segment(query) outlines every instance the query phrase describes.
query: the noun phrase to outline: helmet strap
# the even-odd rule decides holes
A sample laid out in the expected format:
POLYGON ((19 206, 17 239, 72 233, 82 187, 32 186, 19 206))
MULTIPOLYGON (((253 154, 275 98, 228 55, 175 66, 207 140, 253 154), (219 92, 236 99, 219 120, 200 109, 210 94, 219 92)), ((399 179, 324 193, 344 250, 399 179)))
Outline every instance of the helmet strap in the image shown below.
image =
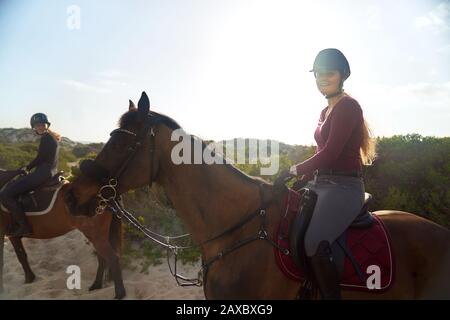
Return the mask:
POLYGON ((344 90, 340 90, 332 94, 328 95, 327 95, 324 97, 328 99, 339 95, 343 92, 343 91, 344 90))
POLYGON ((339 89, 334 93, 327 95, 325 95, 325 98, 328 99, 339 95, 343 93, 344 92, 343 87, 343 81, 341 81, 340 84, 339 89))

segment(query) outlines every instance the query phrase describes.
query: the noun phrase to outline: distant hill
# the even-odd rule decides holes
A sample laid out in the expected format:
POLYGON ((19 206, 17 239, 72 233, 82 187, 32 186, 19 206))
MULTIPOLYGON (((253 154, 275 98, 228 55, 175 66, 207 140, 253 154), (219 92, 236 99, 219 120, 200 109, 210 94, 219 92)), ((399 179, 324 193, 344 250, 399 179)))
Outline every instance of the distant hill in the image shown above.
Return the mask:
MULTIPOLYGON (((233 145, 235 152, 247 152, 247 157, 250 158, 248 151, 254 156, 258 157, 258 148, 265 145, 265 148, 267 148, 267 156, 271 156, 271 147, 277 145, 278 143, 279 153, 280 154, 288 155, 295 152, 295 151, 300 146, 286 144, 282 142, 275 140, 267 139, 263 139, 235 138, 235 139, 216 141, 217 142, 209 141, 205 141, 208 143, 212 143, 216 148, 220 142, 224 148, 229 145, 233 145)), ((311 147, 305 146, 305 147, 301 146, 301 147, 308 149, 311 147)))
MULTIPOLYGON (((22 128, 18 129, 14 128, 0 128, 0 143, 26 143, 30 142, 33 143, 39 141, 39 136, 35 134, 33 130, 28 128, 22 128)), ((225 146, 230 143, 234 143, 235 149, 237 151, 241 151, 251 149, 253 152, 255 144, 249 145, 249 140, 257 140, 259 146, 262 142, 267 143, 270 152, 270 145, 278 142, 280 154, 286 154, 292 151, 296 147, 278 141, 272 140, 240 138, 235 138, 235 139, 223 141, 217 141, 213 143, 217 144, 220 142, 225 146)), ((76 147, 79 148, 86 148, 86 146, 92 146, 93 151, 98 150, 98 146, 103 146, 103 143, 99 143, 82 141, 74 141, 66 137, 62 137, 61 145, 72 148, 76 147)), ((209 143, 214 141, 205 141, 209 143)))
MULTIPOLYGON (((15 128, 0 128, 0 142, 5 143, 31 142, 31 143, 39 141, 39 137, 32 129, 26 128, 17 129, 15 128)), ((66 137, 62 137, 61 145, 70 147, 74 147, 79 143, 73 141, 66 137)))
MULTIPOLYGON (((27 164, 36 156, 38 147, 39 137, 32 129, 24 128, 19 129, 13 128, 0 128, 0 168, 5 169, 15 169, 23 166, 27 164)), ((103 143, 92 143, 86 144, 74 141, 66 137, 62 137, 60 144, 61 148, 59 158, 59 170, 64 170, 68 176, 71 172, 72 167, 77 165, 80 159, 93 157, 103 148, 103 143)))

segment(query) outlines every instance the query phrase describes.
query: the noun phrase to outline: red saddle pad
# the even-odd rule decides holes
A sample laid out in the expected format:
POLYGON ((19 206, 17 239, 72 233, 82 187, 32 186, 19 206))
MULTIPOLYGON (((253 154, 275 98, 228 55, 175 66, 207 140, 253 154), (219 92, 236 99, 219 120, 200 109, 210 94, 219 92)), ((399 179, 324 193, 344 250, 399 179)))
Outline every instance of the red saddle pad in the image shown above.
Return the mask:
MULTIPOLYGON (((384 292, 392 285, 394 276, 394 265, 392 249, 388 232, 380 218, 374 214, 375 221, 371 227, 362 229, 354 228, 348 228, 346 243, 352 253, 363 275, 365 278, 363 282, 358 276, 349 258, 345 257, 341 286, 346 289, 360 290, 374 292, 384 292), (379 286, 374 286, 374 279, 375 273, 380 275, 379 286), (369 277, 369 283, 372 288, 368 288, 366 279, 369 277)), ((289 239, 284 239, 279 237, 280 232, 284 235, 288 235, 290 224, 297 213, 301 196, 297 191, 289 190, 288 194, 286 195, 284 209, 282 213, 283 217, 280 221, 280 225, 275 229, 274 237, 281 248, 289 249, 289 239)), ((275 259, 280 269, 288 278, 298 281, 302 281, 304 277, 303 272, 295 263, 290 255, 286 255, 276 248, 274 248, 275 259)))

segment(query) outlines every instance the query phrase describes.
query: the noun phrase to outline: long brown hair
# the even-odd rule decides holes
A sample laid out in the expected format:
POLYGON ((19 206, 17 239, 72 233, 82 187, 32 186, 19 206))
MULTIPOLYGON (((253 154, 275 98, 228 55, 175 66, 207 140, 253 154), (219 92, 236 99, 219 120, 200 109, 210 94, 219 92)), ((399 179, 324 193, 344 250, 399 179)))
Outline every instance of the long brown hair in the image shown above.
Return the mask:
POLYGON ((49 129, 50 128, 47 128, 47 132, 52 136, 59 142, 60 142, 62 138, 60 134, 54 131, 49 129))
MULTIPOLYGON (((360 149, 360 155, 362 162, 363 165, 371 165, 376 158, 377 154, 376 153, 376 140, 373 136, 372 132, 369 125, 367 121, 363 118, 362 129, 363 133, 363 137, 360 149)), ((344 94, 351 97, 351 95, 347 92, 344 94)))
POLYGON ((363 138, 360 150, 361 159, 363 164, 366 165, 371 165, 375 159, 377 154, 376 153, 376 141, 373 137, 371 130, 366 120, 364 118, 363 121, 362 128, 363 134, 363 138))

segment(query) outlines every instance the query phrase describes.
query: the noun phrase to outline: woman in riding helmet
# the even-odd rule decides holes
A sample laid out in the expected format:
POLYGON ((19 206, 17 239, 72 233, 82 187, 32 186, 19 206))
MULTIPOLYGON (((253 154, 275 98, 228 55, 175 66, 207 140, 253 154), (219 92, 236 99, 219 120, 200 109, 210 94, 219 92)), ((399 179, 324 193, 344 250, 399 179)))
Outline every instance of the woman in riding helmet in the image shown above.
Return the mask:
POLYGON ((332 258, 330 245, 346 230, 358 215, 362 207, 364 199, 364 185, 361 172, 363 164, 370 164, 375 156, 375 144, 371 137, 360 106, 356 100, 344 92, 343 87, 344 82, 350 75, 350 69, 348 61, 341 51, 330 47, 319 52, 314 62, 313 70, 318 91, 327 99, 328 105, 321 111, 319 121, 314 135, 317 145, 315 154, 308 159, 290 168, 290 173, 307 182, 306 186, 316 192, 318 197, 310 223, 304 239, 306 255, 323 299, 340 299, 340 284, 337 268, 332 258))
POLYGON ((20 178, 9 184, 5 188, 0 194, 0 202, 9 210, 14 222, 19 226, 14 230, 10 230, 9 236, 14 237, 18 237, 28 235, 32 233, 31 227, 26 218, 25 213, 18 200, 18 196, 33 190, 47 181, 57 173, 59 146, 58 142, 61 140, 61 136, 49 129, 50 123, 46 115, 42 113, 36 113, 31 117, 30 124, 36 133, 41 136, 37 157, 21 170, 26 173, 34 168, 33 172, 20 178))

